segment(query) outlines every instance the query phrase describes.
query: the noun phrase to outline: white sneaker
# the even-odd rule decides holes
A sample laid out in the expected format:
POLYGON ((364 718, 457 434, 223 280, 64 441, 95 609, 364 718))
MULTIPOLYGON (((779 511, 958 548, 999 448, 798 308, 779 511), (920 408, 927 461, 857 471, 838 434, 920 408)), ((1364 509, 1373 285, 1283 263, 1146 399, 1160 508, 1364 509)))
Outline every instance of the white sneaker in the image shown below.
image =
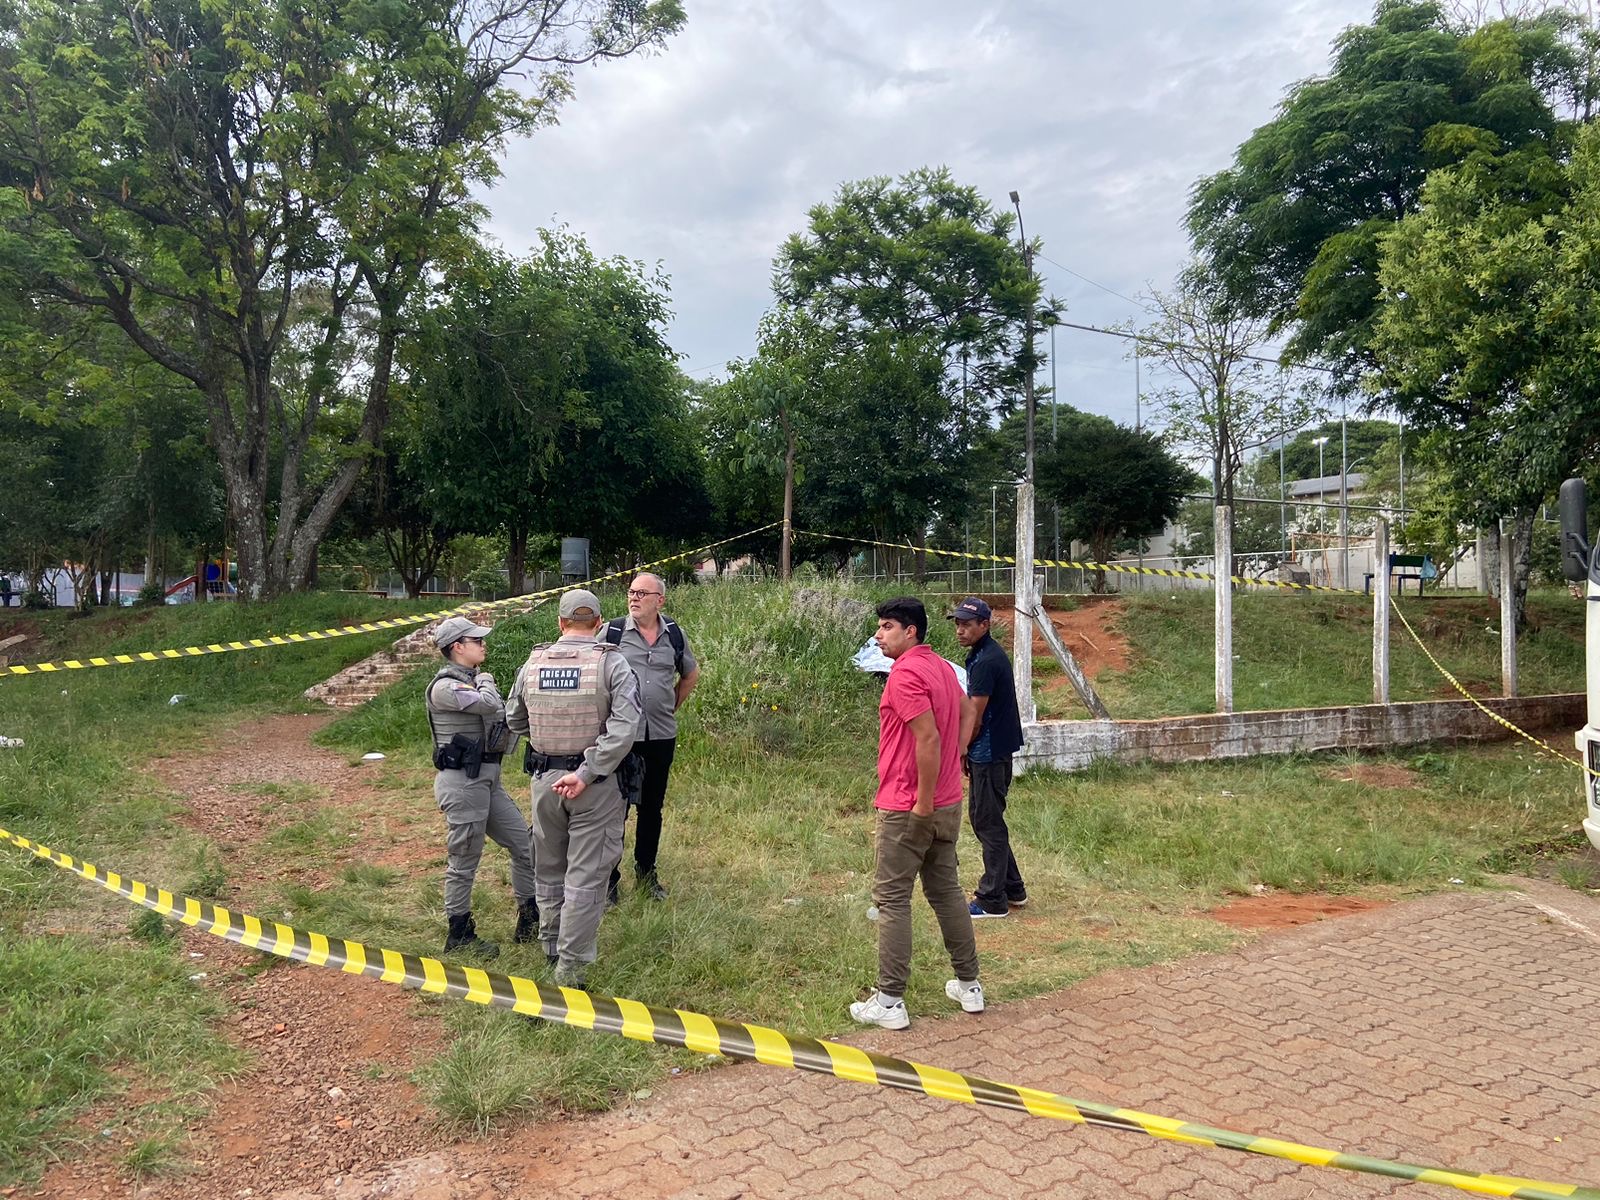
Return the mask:
POLYGON ((903 1030, 909 1026, 909 1014, 903 1001, 887 1005, 883 1003, 880 992, 875 991, 867 1000, 852 1003, 849 1007, 851 1017, 858 1023, 876 1025, 889 1030, 903 1030))
POLYGON ((985 1007, 984 995, 981 982, 975 981, 968 985, 963 985, 959 980, 951 979, 946 984, 946 993, 949 998, 959 1003, 965 1012, 974 1014, 983 1012, 985 1007))

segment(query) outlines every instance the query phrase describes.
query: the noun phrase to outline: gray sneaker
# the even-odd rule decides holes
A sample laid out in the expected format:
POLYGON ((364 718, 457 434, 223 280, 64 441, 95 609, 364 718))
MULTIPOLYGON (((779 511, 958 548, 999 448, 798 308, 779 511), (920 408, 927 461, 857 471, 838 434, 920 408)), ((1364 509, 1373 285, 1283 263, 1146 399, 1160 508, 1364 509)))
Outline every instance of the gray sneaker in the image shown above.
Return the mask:
POLYGON ((949 998, 959 1003, 964 1011, 971 1014, 982 1013, 986 1006, 981 982, 975 981, 965 984, 958 980, 952 979, 946 983, 946 993, 949 998))

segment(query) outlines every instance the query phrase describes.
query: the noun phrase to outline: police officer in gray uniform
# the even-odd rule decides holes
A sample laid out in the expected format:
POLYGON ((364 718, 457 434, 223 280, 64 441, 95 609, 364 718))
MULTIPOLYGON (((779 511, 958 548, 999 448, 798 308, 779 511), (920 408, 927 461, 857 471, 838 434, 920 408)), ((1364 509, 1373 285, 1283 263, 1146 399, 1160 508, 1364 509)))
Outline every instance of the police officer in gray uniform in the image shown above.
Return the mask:
POLYGON ((447 821, 447 864, 444 883, 444 906, 449 926, 444 951, 467 949, 489 959, 498 955, 499 947, 477 936, 471 909, 472 890, 486 837, 505 847, 510 857, 512 890, 519 908, 514 940, 521 943, 534 941, 540 917, 535 897, 536 883, 527 823, 501 782, 502 759, 512 740, 506 726, 504 705, 491 673, 481 670, 486 654, 484 640, 490 630, 458 615, 439 623, 433 639, 447 661, 426 688, 425 703, 434 745, 435 798, 447 821))
POLYGON ((533 827, 541 939, 558 984, 582 989, 595 954, 610 872, 621 857, 626 803, 614 776, 640 733, 641 709, 636 680, 623 655, 594 640, 602 616, 599 601, 590 591, 575 589, 563 594, 558 608, 560 636, 556 642, 535 647, 513 686, 505 716, 511 731, 529 737, 525 765, 532 777, 533 827))

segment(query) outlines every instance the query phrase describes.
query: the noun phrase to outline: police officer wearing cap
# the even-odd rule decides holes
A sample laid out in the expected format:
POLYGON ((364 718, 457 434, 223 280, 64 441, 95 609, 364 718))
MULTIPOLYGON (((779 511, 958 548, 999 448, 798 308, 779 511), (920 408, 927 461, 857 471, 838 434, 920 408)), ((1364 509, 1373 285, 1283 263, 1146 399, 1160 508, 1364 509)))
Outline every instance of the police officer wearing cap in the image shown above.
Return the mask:
POLYGON ((514 682, 505 717, 512 732, 528 736, 525 765, 531 776, 534 854, 541 915, 539 935, 558 984, 582 989, 593 963, 610 873, 621 858, 626 802, 614 776, 640 735, 642 715, 636 679, 622 654, 594 638, 602 620, 599 600, 588 590, 574 589, 563 594, 558 609, 559 640, 535 647, 514 682))
POLYGON ((481 670, 486 654, 484 640, 491 630, 458 615, 439 623, 433 639, 447 661, 426 688, 425 703, 434 746, 435 798, 447 821, 447 863, 444 882, 444 906, 448 924, 445 952, 466 949, 486 958, 496 957, 500 948, 478 936, 471 910, 472 888, 486 838, 504 846, 510 856, 512 889, 519 909, 514 939, 518 944, 534 941, 540 915, 535 898, 536 883, 527 823, 501 781, 502 758, 511 740, 506 726, 504 705, 491 673, 481 670))

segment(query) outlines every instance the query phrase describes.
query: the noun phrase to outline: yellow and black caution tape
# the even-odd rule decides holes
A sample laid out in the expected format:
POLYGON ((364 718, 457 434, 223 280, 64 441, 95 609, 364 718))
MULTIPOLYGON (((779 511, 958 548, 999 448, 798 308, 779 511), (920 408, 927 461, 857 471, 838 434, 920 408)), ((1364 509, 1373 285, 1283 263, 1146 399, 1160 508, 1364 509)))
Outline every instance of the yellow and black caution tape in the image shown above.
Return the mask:
POLYGON ((923 1094, 931 1098, 1006 1109, 1048 1119, 1106 1127, 1199 1146, 1230 1149, 1316 1166, 1330 1167, 1455 1188, 1465 1192, 1524 1200, 1600 1200, 1600 1189, 1507 1176, 1419 1166, 1227 1130, 1063 1096, 882 1055, 837 1042, 790 1035, 768 1027, 719 1019, 687 1010, 666 1009, 404 953, 269 922, 103 870, 0 828, 0 838, 152 911, 248 948, 409 988, 500 1008, 559 1024, 669 1046, 923 1094))
POLYGON ((590 579, 491 602, 472 602, 447 609, 318 630, 175 648, 0 667, 0 677, 170 661, 240 651, 294 645, 387 630, 414 627, 454 615, 516 605, 531 605, 576 587, 587 587, 627 576, 709 551, 780 526, 780 521, 718 541, 590 579))
POLYGON ((1391 608, 1415 643, 1429 661, 1461 695, 1497 724, 1529 742, 1545 754, 1575 767, 1586 774, 1600 778, 1600 773, 1578 758, 1565 754, 1491 709, 1475 696, 1438 660, 1416 632, 1392 596, 1390 602, 1391 608))
MULTIPOLYGON (((1088 570, 1168 578, 1215 582, 1218 577, 1212 573, 1169 568, 1159 568, 1104 562, 1036 558, 1031 561, 1036 566, 1088 570)), ((946 558, 974 560, 1016 566, 1016 557, 965 551, 955 551, 904 543, 895 543, 796 529, 796 534, 855 544, 921 552, 946 558)), ((1365 595, 1352 589, 1320 585, 1260 579, 1233 575, 1231 581, 1242 586, 1261 587, 1351 595, 1365 595)))

